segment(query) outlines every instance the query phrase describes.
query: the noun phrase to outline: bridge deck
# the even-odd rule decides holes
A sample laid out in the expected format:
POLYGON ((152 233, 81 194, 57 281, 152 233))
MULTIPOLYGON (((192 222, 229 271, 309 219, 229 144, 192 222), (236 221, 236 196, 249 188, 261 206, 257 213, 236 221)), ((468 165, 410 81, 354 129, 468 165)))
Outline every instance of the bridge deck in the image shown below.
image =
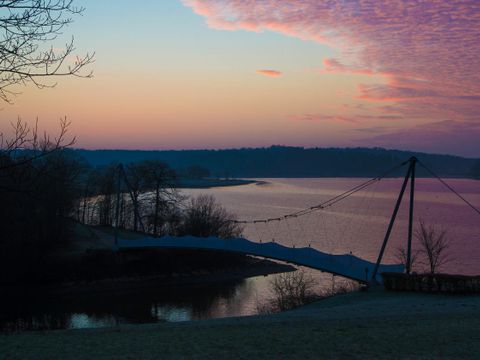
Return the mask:
MULTIPOLYGON (((375 264, 352 255, 336 255, 325 253, 309 247, 295 248, 284 246, 277 243, 270 242, 264 243, 256 243, 243 238, 222 239, 214 237, 202 238, 190 236, 180 237, 165 236, 159 238, 147 237, 131 240, 118 238, 118 249, 165 248, 188 249, 207 249, 241 253, 279 260, 311 268, 341 276, 362 282, 369 282, 374 268, 375 264)), ((380 265, 378 273, 387 272, 404 272, 404 265, 380 265)), ((382 279, 379 275, 376 280, 381 283, 382 279)))

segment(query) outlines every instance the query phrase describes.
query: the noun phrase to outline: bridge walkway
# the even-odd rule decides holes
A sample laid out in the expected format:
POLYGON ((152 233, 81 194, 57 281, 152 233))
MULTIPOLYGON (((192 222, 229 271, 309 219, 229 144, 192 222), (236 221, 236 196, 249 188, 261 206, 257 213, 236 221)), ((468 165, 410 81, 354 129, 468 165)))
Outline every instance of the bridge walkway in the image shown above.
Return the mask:
MULTIPOLYGON (((338 255, 325 253, 310 247, 295 248, 282 245, 274 242, 258 243, 242 238, 222 239, 215 237, 202 238, 191 236, 177 237, 167 236, 158 238, 145 236, 137 239, 128 239, 118 238, 117 246, 119 250, 152 248, 161 249, 200 249, 233 252, 273 259, 311 268, 365 283, 370 283, 375 264, 350 254, 338 255)), ((380 265, 378 271, 379 275, 383 272, 404 272, 404 265, 394 264, 396 265, 380 265)), ((376 277, 377 282, 382 283, 381 275, 376 277)))

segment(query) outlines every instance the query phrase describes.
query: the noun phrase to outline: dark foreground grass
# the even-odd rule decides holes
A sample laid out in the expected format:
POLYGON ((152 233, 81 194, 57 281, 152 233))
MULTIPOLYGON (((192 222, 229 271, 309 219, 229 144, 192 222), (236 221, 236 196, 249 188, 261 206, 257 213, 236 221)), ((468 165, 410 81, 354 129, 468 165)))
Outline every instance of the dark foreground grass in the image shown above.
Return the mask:
POLYGON ((62 331, 0 335, 0 358, 5 359, 247 359, 319 359, 323 358, 358 359, 400 359, 404 358, 437 359, 480 358, 480 319, 478 298, 426 297, 412 295, 384 294, 350 294, 343 298, 327 300, 300 310, 274 316, 237 319, 227 319, 171 324, 128 326, 113 329, 62 331))

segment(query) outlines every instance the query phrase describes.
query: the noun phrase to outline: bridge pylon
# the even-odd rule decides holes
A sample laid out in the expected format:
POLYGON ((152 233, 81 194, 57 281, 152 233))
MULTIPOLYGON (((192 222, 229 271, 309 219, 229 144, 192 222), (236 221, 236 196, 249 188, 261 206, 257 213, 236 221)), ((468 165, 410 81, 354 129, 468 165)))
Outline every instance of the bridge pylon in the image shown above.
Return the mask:
POLYGON ((390 237, 392 229, 406 189, 407 185, 410 179, 410 194, 409 213, 408 236, 407 249, 406 272, 410 274, 411 268, 411 247, 413 227, 414 198, 415 184, 415 169, 417 161, 416 157, 413 156, 402 165, 409 163, 409 166, 406 174, 389 223, 375 266, 374 270, 372 274, 371 282, 377 282, 376 276, 377 278, 378 269, 382 260, 386 246, 390 237))

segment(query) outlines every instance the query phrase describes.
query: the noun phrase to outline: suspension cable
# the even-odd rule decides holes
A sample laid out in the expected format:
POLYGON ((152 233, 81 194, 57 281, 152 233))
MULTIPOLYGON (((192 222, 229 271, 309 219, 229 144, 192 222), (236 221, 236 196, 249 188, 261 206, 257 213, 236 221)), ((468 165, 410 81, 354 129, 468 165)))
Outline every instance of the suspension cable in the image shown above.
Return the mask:
POLYGON ((470 202, 466 199, 448 184, 439 176, 431 170, 422 162, 418 160, 418 163, 428 172, 433 176, 439 180, 446 188, 452 192, 470 207, 476 212, 480 215, 480 210, 476 207, 470 202))
POLYGON ((284 215, 284 216, 273 218, 260 219, 248 220, 230 220, 233 222, 239 224, 249 224, 259 222, 263 222, 265 223, 273 221, 282 220, 292 217, 302 216, 318 210, 324 209, 333 205, 341 201, 357 192, 362 190, 367 187, 379 181, 391 173, 397 170, 402 167, 410 161, 408 160, 404 162, 375 177, 356 186, 340 194, 333 197, 326 201, 311 207, 302 209, 298 211, 284 215))

